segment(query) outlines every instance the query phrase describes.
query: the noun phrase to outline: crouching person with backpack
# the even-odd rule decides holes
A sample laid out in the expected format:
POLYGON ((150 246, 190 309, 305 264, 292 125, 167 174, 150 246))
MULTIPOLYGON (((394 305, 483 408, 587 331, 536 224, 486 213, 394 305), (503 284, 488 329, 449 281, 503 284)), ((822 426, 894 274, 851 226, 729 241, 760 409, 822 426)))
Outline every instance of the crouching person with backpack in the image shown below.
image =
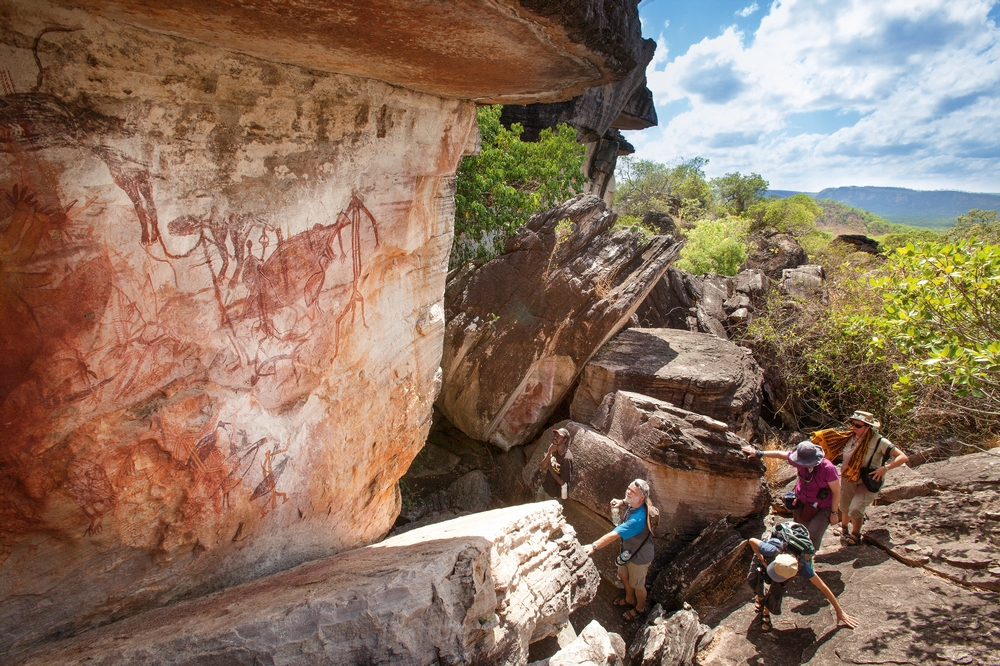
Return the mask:
POLYGON ((821 591, 833 607, 836 614, 836 627, 842 623, 851 628, 857 627, 859 622, 856 618, 845 613, 834 594, 813 569, 812 558, 815 550, 807 528, 800 524, 789 521, 777 525, 767 540, 748 539, 754 554, 747 580, 755 592, 757 599, 756 607, 761 616, 761 630, 768 633, 772 629, 771 614, 780 615, 782 599, 786 582, 797 575, 805 578, 821 591))

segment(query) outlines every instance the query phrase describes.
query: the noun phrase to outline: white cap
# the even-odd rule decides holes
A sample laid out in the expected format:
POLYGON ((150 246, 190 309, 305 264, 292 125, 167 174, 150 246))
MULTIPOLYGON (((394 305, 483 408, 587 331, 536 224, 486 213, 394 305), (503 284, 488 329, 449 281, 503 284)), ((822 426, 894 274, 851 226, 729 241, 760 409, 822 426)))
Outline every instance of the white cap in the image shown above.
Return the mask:
POLYGON ((767 570, 768 575, 775 581, 782 582, 795 576, 798 571, 798 560, 793 556, 787 553, 783 553, 778 555, 772 563, 768 565, 767 570))

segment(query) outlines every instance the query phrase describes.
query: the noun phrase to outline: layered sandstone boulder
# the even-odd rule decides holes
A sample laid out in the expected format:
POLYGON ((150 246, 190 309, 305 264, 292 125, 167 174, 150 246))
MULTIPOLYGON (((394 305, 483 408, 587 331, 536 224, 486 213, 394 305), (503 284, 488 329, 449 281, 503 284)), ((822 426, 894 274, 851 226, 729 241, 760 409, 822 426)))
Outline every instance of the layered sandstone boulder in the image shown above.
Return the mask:
POLYGON ((594 599, 598 575, 554 501, 482 513, 406 533, 372 546, 350 551, 209 596, 141 614, 108 627, 93 630, 25 657, 21 663, 36 666, 86 662, 123 664, 260 663, 526 664, 529 643, 553 634, 568 621, 569 613, 594 599))
POLYGON ((636 312, 640 325, 645 328, 672 328, 712 334, 722 339, 729 339, 734 328, 749 321, 755 312, 755 303, 770 289, 770 280, 760 269, 747 269, 732 277, 710 274, 696 276, 671 266, 665 276, 654 287, 636 312))
POLYGON ((446 334, 442 361, 443 389, 436 405, 454 425, 471 437, 492 443, 505 450, 532 440, 571 387, 582 368, 595 351, 623 327, 641 301, 679 253, 680 246, 669 236, 657 236, 647 242, 628 232, 610 230, 615 218, 598 196, 585 195, 533 216, 507 245, 504 254, 479 268, 460 269, 449 281, 446 296, 446 334))
POLYGON ((630 328, 623 331, 603 347, 585 366, 579 380, 570 409, 571 418, 581 423, 589 423, 606 395, 618 390, 640 393, 724 422, 736 434, 748 440, 754 435, 762 401, 763 372, 748 350, 712 335, 667 328, 655 329, 630 328))
POLYGON ((237 3, 12 0, 0 11, 3 93, 0 99, 0 242, 3 262, 0 394, 0 653, 9 654, 46 638, 65 636, 142 610, 244 582, 379 539, 390 529, 401 507, 397 482, 425 441, 437 392, 444 325, 443 293, 453 226, 453 178, 462 156, 475 148, 475 100, 560 100, 632 72, 642 47, 634 2, 430 2, 417 15, 409 2, 310 2, 290 6, 237 3))
MULTIPOLYGON (((627 485, 637 477, 649 480, 652 501, 661 511, 659 524, 654 533, 656 537, 677 536, 693 540, 712 522, 729 516, 735 522, 767 510, 769 495, 763 483, 763 466, 751 455, 752 449, 747 442, 732 432, 725 423, 676 407, 669 403, 635 393, 619 391, 609 395, 590 427, 569 420, 556 425, 569 429, 574 460, 574 478, 568 496, 611 524, 610 499, 623 497, 627 485)), ((547 430, 525 468, 526 483, 537 470, 552 433, 547 430)))

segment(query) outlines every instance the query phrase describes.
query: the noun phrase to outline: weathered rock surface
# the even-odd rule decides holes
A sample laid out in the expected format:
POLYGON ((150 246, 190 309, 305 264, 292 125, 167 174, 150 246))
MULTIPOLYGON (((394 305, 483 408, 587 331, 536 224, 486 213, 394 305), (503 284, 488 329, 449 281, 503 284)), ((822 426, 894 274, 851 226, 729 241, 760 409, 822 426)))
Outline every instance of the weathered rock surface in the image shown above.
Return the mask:
POLYGON ((700 623, 698 613, 688 607, 671 614, 666 613, 662 607, 656 606, 651 612, 642 633, 636 637, 629 649, 629 663, 635 666, 690 666, 694 663, 694 657, 700 643, 705 638, 711 640, 712 631, 710 627, 700 623))
POLYGON ((667 328, 651 329, 630 328, 623 331, 610 341, 584 366, 570 408, 571 417, 579 423, 589 423, 606 395, 617 390, 631 391, 672 403, 678 407, 711 417, 728 424, 732 432, 748 440, 754 436, 762 399, 763 372, 754 360, 750 351, 712 335, 667 328))
POLYGON ((111 19, 157 33, 176 35, 226 50, 324 72, 337 72, 363 77, 438 96, 494 103, 527 103, 568 99, 590 88, 621 80, 636 68, 645 47, 635 3, 628 0, 526 0, 513 4, 501 1, 438 0, 422 3, 417 13, 409 0, 340 0, 335 3, 312 0, 297 2, 294 11, 260 4, 230 3, 208 6, 195 0, 89 0, 66 2, 61 4, 94 10, 111 19))
POLYGON ((550 635, 566 622, 570 612, 593 599, 597 585, 597 571, 585 555, 555 501, 480 513, 395 537, 381 543, 314 562, 224 592, 145 613, 53 645, 25 657, 21 663, 35 665, 77 663, 116 664, 267 663, 391 663, 395 664, 466 663, 525 664, 529 642, 550 635))
POLYGON ((626 655, 626 646, 620 636, 606 631, 598 621, 594 620, 588 624, 574 641, 554 654, 546 660, 532 662, 531 666, 622 666, 623 660, 626 655))
POLYGON ((982 589, 1000 591, 1000 460, 1000 454, 987 452, 952 458, 947 462, 925 464, 918 472, 940 489, 937 493, 900 499, 888 505, 871 507, 866 514, 864 537, 906 563, 922 567, 956 582, 982 589))
POLYGON ((493 443, 504 450, 532 439, 569 390, 586 361, 628 321, 637 306, 676 257, 680 247, 670 236, 658 236, 646 244, 627 232, 610 233, 614 217, 598 197, 581 195, 555 209, 534 215, 507 245, 505 254, 478 268, 461 270, 449 280, 446 296, 446 333, 442 365, 444 381, 437 405, 450 421, 472 438, 493 443))
POLYGON ((750 239, 751 251, 744 265, 745 268, 760 269, 768 277, 773 280, 780 280, 784 269, 796 267, 805 264, 808 260, 806 252, 792 235, 782 233, 758 234, 750 239))
MULTIPOLYGON (((757 460, 747 456, 749 445, 720 422, 640 394, 618 391, 605 402, 592 428, 572 422, 562 423, 572 434, 570 446, 573 453, 575 482, 570 486, 570 497, 610 523, 610 500, 622 496, 627 485, 636 477, 649 480, 652 500, 662 513, 655 533, 658 538, 667 535, 695 538, 710 523, 727 515, 737 520, 766 511, 769 497, 762 483, 762 466, 757 460)), ((539 446, 526 467, 526 473, 536 469, 545 446, 539 446)))
POLYGON ((834 592, 845 611, 861 620, 858 629, 834 628, 835 615, 821 592, 808 582, 796 577, 788 585, 781 615, 773 618, 773 632, 763 634, 751 600, 752 594, 746 585, 719 611, 702 619, 714 628, 714 639, 698 656, 701 666, 731 666, 735 664, 763 664, 781 666, 848 664, 983 665, 1000 663, 1000 595, 965 588, 924 570, 905 566, 874 546, 843 547, 834 539, 826 539, 816 562, 817 573, 834 592))
POLYGON ((724 603, 740 585, 745 583, 745 576, 752 557, 752 552, 741 534, 731 527, 726 518, 721 518, 711 524, 677 557, 657 576, 651 588, 651 597, 668 610, 678 610, 687 602, 701 614, 724 603))
POLYGON ((851 247, 856 251, 874 255, 882 254, 880 245, 876 240, 861 234, 842 234, 833 239, 833 243, 843 244, 851 247))
POLYGON ((819 300, 823 294, 823 282, 825 277, 823 267, 818 265, 803 265, 783 270, 779 286, 782 291, 792 297, 807 300, 819 300))
POLYGON ((0 477, 0 652, 6 653, 178 600, 241 583, 378 539, 392 526, 401 505, 397 481, 425 440, 440 382, 444 284, 453 223, 453 176, 462 156, 475 145, 475 107, 468 99, 563 99, 630 73, 642 48, 634 2, 424 2, 418 17, 407 2, 296 3, 295 8, 234 3, 12 0, 0 13, 4 94, 0 101, 0 242, 3 246, 0 477))
POLYGON ((799 578, 789 584, 783 614, 775 619, 772 635, 761 634, 745 584, 727 604, 705 618, 716 627, 715 640, 699 661, 707 666, 738 663, 799 664, 855 663, 862 664, 1000 664, 1000 548, 996 537, 1000 514, 1000 456, 986 452, 923 465, 911 475, 899 474, 899 488, 924 488, 928 494, 897 499, 893 503, 868 508, 863 530, 865 545, 850 548, 828 537, 816 559, 816 570, 836 595, 846 612, 861 619, 859 629, 833 631, 833 614, 818 590, 799 578), (917 475, 932 482, 933 488, 918 482, 917 475))
POLYGON ((671 266, 666 275, 660 280, 637 310, 636 315, 641 325, 647 328, 671 328, 709 333, 723 339, 729 339, 732 326, 747 322, 753 316, 755 299, 766 293, 771 282, 760 269, 747 269, 733 277, 714 275, 695 276, 671 266))
POLYGON ((646 86, 646 69, 653 56, 656 46, 654 40, 646 39, 642 43, 635 68, 624 78, 612 84, 592 88, 583 94, 565 102, 532 104, 524 106, 504 105, 500 121, 506 126, 519 122, 524 128, 522 139, 535 142, 544 128, 555 129, 560 123, 567 123, 576 129, 581 140, 588 145, 588 157, 583 169, 590 181, 586 192, 596 194, 610 203, 606 195, 613 191, 613 177, 618 156, 634 153, 634 149, 618 130, 640 130, 655 126, 657 121, 651 93, 646 86))

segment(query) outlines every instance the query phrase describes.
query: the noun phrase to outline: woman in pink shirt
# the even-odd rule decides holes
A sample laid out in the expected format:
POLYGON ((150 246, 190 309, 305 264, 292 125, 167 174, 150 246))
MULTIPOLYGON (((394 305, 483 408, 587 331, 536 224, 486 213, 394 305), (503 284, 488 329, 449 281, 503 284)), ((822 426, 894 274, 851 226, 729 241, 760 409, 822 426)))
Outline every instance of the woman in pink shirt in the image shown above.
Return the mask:
POLYGON ((825 532, 829 525, 838 522, 840 514, 840 480, 836 466, 824 457, 823 448, 808 441, 803 441, 791 451, 754 451, 758 458, 781 458, 797 469, 798 477, 794 492, 793 520, 806 526, 816 550, 819 550, 825 532), (839 507, 834 513, 833 507, 839 507))

